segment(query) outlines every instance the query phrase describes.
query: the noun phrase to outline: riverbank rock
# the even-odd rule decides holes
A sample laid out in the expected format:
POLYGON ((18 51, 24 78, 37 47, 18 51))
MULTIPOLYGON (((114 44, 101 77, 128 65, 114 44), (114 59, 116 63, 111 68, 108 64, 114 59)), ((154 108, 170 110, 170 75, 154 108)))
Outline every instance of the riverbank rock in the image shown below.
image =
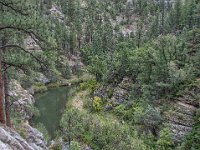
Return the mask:
POLYGON ((9 128, 4 128, 0 127, 0 149, 11 150, 46 150, 47 148, 47 144, 42 133, 37 130, 37 129, 30 126, 28 122, 32 117, 33 115, 32 109, 33 105, 35 102, 34 98, 28 91, 23 88, 22 87, 19 82, 15 80, 11 80, 9 87, 10 87, 9 95, 11 96, 11 100, 13 103, 13 105, 15 113, 19 113, 23 123, 19 130, 20 130, 19 133, 24 136, 22 138, 16 131, 12 130, 9 128))
POLYGON ((35 101, 34 98, 27 90, 23 89, 19 82, 15 80, 11 80, 9 87, 10 87, 9 94, 13 103, 14 109, 14 111, 19 113, 21 115, 22 119, 27 120, 31 119, 33 115, 32 110, 31 112, 31 108, 35 101))
POLYGON ((38 129, 32 127, 27 123, 26 122, 23 126, 23 127, 25 131, 25 138, 26 140, 33 149, 38 150, 47 150, 47 143, 44 138, 43 134, 37 130, 38 129))
POLYGON ((46 84, 50 83, 50 81, 45 75, 41 73, 37 73, 36 80, 38 82, 43 83, 41 84, 46 84))
POLYGON ((21 137, 16 131, 7 127, 0 127, 0 149, 3 150, 47 150, 46 143, 42 134, 36 129, 31 127, 31 126, 27 124, 23 126, 25 131, 26 131, 26 138, 21 137))
POLYGON ((34 150, 34 148, 29 145, 26 140, 21 137, 17 132, 8 128, 6 128, 0 127, 0 149, 3 150, 34 150))

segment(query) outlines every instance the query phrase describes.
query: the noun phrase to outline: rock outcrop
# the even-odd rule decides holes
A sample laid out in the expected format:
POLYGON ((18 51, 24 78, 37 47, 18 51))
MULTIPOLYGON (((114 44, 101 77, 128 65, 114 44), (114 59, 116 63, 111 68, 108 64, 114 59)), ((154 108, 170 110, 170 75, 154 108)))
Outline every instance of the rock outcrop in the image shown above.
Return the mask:
MULTIPOLYGON (((170 101, 166 101, 162 102, 165 103, 165 107, 169 108, 162 113, 162 117, 164 118, 163 123, 163 125, 168 127, 171 131, 173 140, 176 143, 180 143, 192 130, 195 123, 194 116, 195 118, 197 108, 199 107, 199 102, 198 100, 200 96, 200 80, 197 80, 194 84, 189 86, 181 93, 174 99, 170 101)), ((109 110, 125 102, 127 102, 131 92, 133 83, 131 79, 130 79, 126 77, 118 84, 113 84, 105 85, 96 90, 95 95, 103 99, 106 99, 107 103, 106 107, 105 105, 105 110, 109 110)), ((161 105, 160 101, 158 105, 155 102, 156 107, 162 106, 161 105)))
POLYGON ((0 127, 0 149, 3 150, 46 150, 46 148, 47 150, 46 143, 42 134, 36 129, 31 127, 31 126, 27 124, 23 126, 26 134, 26 138, 21 137, 15 130, 5 127, 0 127))
POLYGON ((43 83, 41 84, 46 84, 50 83, 50 81, 45 75, 41 73, 37 73, 36 80, 38 82, 43 83))
POLYGON ((19 83, 19 82, 15 80, 11 80, 10 85, 10 89, 9 94, 13 102, 14 107, 14 111, 19 112, 23 120, 28 120, 32 118, 33 114, 34 113, 32 113, 30 108, 31 108, 35 101, 33 96, 26 90, 22 88, 22 87, 19 83))
POLYGON ((116 106, 123 103, 128 100, 129 94, 132 88, 132 81, 128 78, 125 77, 119 85, 118 83, 118 86, 114 89, 112 97, 108 101, 112 106, 116 106))
POLYGON ((0 148, 3 150, 34 150, 27 142, 27 141, 22 138, 18 133, 8 128, 4 128, 0 127, 0 148))
POLYGON ((23 126, 23 127, 25 131, 25 138, 26 140, 29 144, 34 150, 46 150, 47 148, 47 143, 44 138, 43 134, 37 130, 38 129, 32 127, 27 123, 26 122, 23 126))
POLYGON ((197 108, 191 105, 179 101, 172 104, 170 110, 165 112, 166 124, 170 129, 172 133, 173 139, 175 143, 178 143, 182 141, 186 135, 187 135, 191 132, 195 122, 194 123, 194 119, 195 113, 197 108))
POLYGON ((177 143, 181 142, 185 137, 187 135, 191 132, 195 123, 194 117, 195 117, 198 106, 199 108, 199 103, 198 98, 200 95, 200 85, 199 81, 195 81, 197 82, 192 85, 191 85, 185 89, 185 91, 179 95, 179 97, 172 102, 169 106, 170 109, 168 111, 164 112, 164 115, 166 119, 166 124, 171 130, 173 137, 174 142, 177 143))
POLYGON ((33 113, 31 109, 35 101, 34 98, 27 90, 23 89, 19 82, 15 80, 11 80, 10 84, 10 88, 9 95, 10 95, 13 102, 14 112, 19 113, 23 123, 18 132, 13 129, 6 127, 0 127, 0 150, 46 150, 47 148, 47 144, 42 133, 37 130, 37 129, 30 126, 28 122, 32 117, 33 113), (22 137, 19 133, 21 133, 22 137))
POLYGON ((95 91, 95 95, 103 99, 107 99, 107 105, 105 106, 105 110, 107 110, 112 109, 112 108, 121 104, 128 100, 130 92, 132 89, 132 80, 126 77, 124 77, 122 81, 118 84, 110 84, 102 87, 95 91))

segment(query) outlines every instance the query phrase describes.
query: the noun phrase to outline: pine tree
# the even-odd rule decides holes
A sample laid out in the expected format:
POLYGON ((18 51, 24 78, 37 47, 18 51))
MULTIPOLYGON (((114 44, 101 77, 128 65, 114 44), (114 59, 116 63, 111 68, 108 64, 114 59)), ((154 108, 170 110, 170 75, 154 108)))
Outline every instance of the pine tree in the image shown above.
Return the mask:
POLYGON ((40 67, 47 68, 47 66, 50 62, 50 58, 51 48, 56 45, 52 36, 48 30, 49 26, 50 25, 48 21, 44 20, 36 10, 37 6, 34 2, 28 0, 20 1, 9 0, 9 1, 5 0, 1 0, 0 3, 1 11, 0 9, 1 14, 0 19, 0 30, 1 34, 0 38, 2 42, 0 46, 0 95, 0 122, 4 124, 6 119, 6 123, 9 127, 11 125, 10 120, 9 112, 10 112, 8 93, 8 76, 7 72, 10 67, 18 68, 24 70, 26 67, 28 71, 29 70, 39 69, 40 67), (31 37, 40 47, 41 49, 45 49, 45 51, 39 55, 26 49, 25 44, 24 46, 24 41, 27 37, 31 37), (4 107, 4 94, 6 102, 5 105, 6 109, 4 107), (5 118, 5 113, 6 110, 6 117, 5 118), (1 67, 4 65, 6 67, 1 67))

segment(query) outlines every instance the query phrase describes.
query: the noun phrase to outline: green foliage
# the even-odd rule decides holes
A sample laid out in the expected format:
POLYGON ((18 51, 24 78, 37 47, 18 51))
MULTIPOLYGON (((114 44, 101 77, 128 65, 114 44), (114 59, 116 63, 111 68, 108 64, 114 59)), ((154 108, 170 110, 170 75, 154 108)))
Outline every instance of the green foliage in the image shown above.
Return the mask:
POLYGON ((50 147, 50 150, 62 150, 62 144, 58 143, 55 144, 50 147))
POLYGON ((163 150, 168 150, 172 149, 174 144, 173 145, 172 137, 170 129, 166 128, 163 128, 160 133, 160 136, 157 142, 158 149, 163 150))
POLYGON ((71 140, 79 140, 85 143, 88 143, 91 147, 92 148, 98 150, 102 149, 111 150, 119 149, 120 150, 132 149, 139 150, 144 150, 145 148, 144 142, 143 144, 137 137, 137 136, 132 129, 131 129, 127 126, 114 121, 110 118, 104 118, 100 116, 96 115, 87 114, 83 112, 79 112, 78 110, 74 109, 68 109, 65 113, 63 117, 61 122, 61 126, 63 127, 65 135, 67 133, 71 135, 71 140), (70 126, 69 125, 69 118, 72 118, 71 122, 70 126), (69 131, 69 127, 70 127, 70 133, 69 131))
POLYGON ((83 118, 82 119, 83 114, 80 114, 78 110, 76 109, 70 108, 68 109, 67 109, 63 116, 61 120, 61 126, 63 127, 64 131, 64 136, 65 140, 69 142, 69 145, 71 145, 71 141, 73 140, 80 134, 85 130, 81 129, 83 118))
POLYGON ((93 99, 93 107, 95 111, 99 111, 103 109, 102 103, 103 105, 103 103, 101 98, 97 96, 96 95, 93 99))
POLYGON ((89 90, 91 94, 93 94, 95 90, 96 90, 99 85, 97 81, 93 79, 87 81, 86 82, 80 83, 80 89, 84 90, 88 89, 89 90))
POLYGON ((27 111, 28 111, 34 115, 35 116, 40 116, 40 112, 39 111, 35 106, 29 105, 27 107, 27 111))
MULTIPOLYGON (((198 109, 196 113, 195 122, 195 124, 193 128, 191 133, 186 137, 184 143, 183 141, 182 147, 184 150, 189 149, 194 150, 192 149, 197 150, 199 150, 200 148, 200 125, 199 127, 200 119, 200 109, 198 109)), ((200 97, 198 98, 199 100, 200 103, 200 97)), ((200 85, 199 83, 198 85, 200 85)))
POLYGON ((70 146, 70 150, 81 150, 81 148, 78 142, 74 141, 72 141, 70 146))
POLYGON ((188 149, 195 150, 199 150, 200 148, 200 139, 199 141, 200 137, 200 128, 198 123, 197 126, 196 124, 192 131, 189 135, 188 137, 187 135, 185 142, 183 143, 183 147, 185 150, 188 149))
POLYGON ((50 140, 50 136, 47 130, 43 124, 42 123, 38 123, 36 126, 36 127, 44 136, 45 139, 49 144, 50 140))
POLYGON ((114 89, 112 88, 108 88, 107 90, 107 94, 109 99, 113 96, 114 89))
POLYGON ((32 87, 35 93, 41 93, 47 91, 47 88, 44 84, 40 83, 35 83, 32 87))

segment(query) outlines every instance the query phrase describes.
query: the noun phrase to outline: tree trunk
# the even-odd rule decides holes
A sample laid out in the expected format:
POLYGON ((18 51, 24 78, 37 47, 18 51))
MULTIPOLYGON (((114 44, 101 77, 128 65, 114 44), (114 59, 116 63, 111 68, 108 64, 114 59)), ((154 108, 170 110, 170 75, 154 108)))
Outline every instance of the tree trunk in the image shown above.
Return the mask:
POLYGON ((6 121, 6 125, 9 127, 11 127, 10 112, 10 101, 9 92, 8 94, 9 90, 9 85, 8 84, 9 82, 8 77, 8 73, 6 67, 7 69, 7 65, 5 65, 4 80, 4 86, 5 100, 5 107, 6 121))
POLYGON ((4 109, 4 97, 3 82, 2 67, 2 57, 3 53, 1 48, 0 50, 0 122, 3 124, 5 124, 5 120, 4 109))
POLYGON ((161 9, 162 7, 161 20, 161 28, 160 33, 163 34, 164 34, 164 23, 165 9, 165 4, 164 0, 163 0, 161 6, 162 4, 161 9))

